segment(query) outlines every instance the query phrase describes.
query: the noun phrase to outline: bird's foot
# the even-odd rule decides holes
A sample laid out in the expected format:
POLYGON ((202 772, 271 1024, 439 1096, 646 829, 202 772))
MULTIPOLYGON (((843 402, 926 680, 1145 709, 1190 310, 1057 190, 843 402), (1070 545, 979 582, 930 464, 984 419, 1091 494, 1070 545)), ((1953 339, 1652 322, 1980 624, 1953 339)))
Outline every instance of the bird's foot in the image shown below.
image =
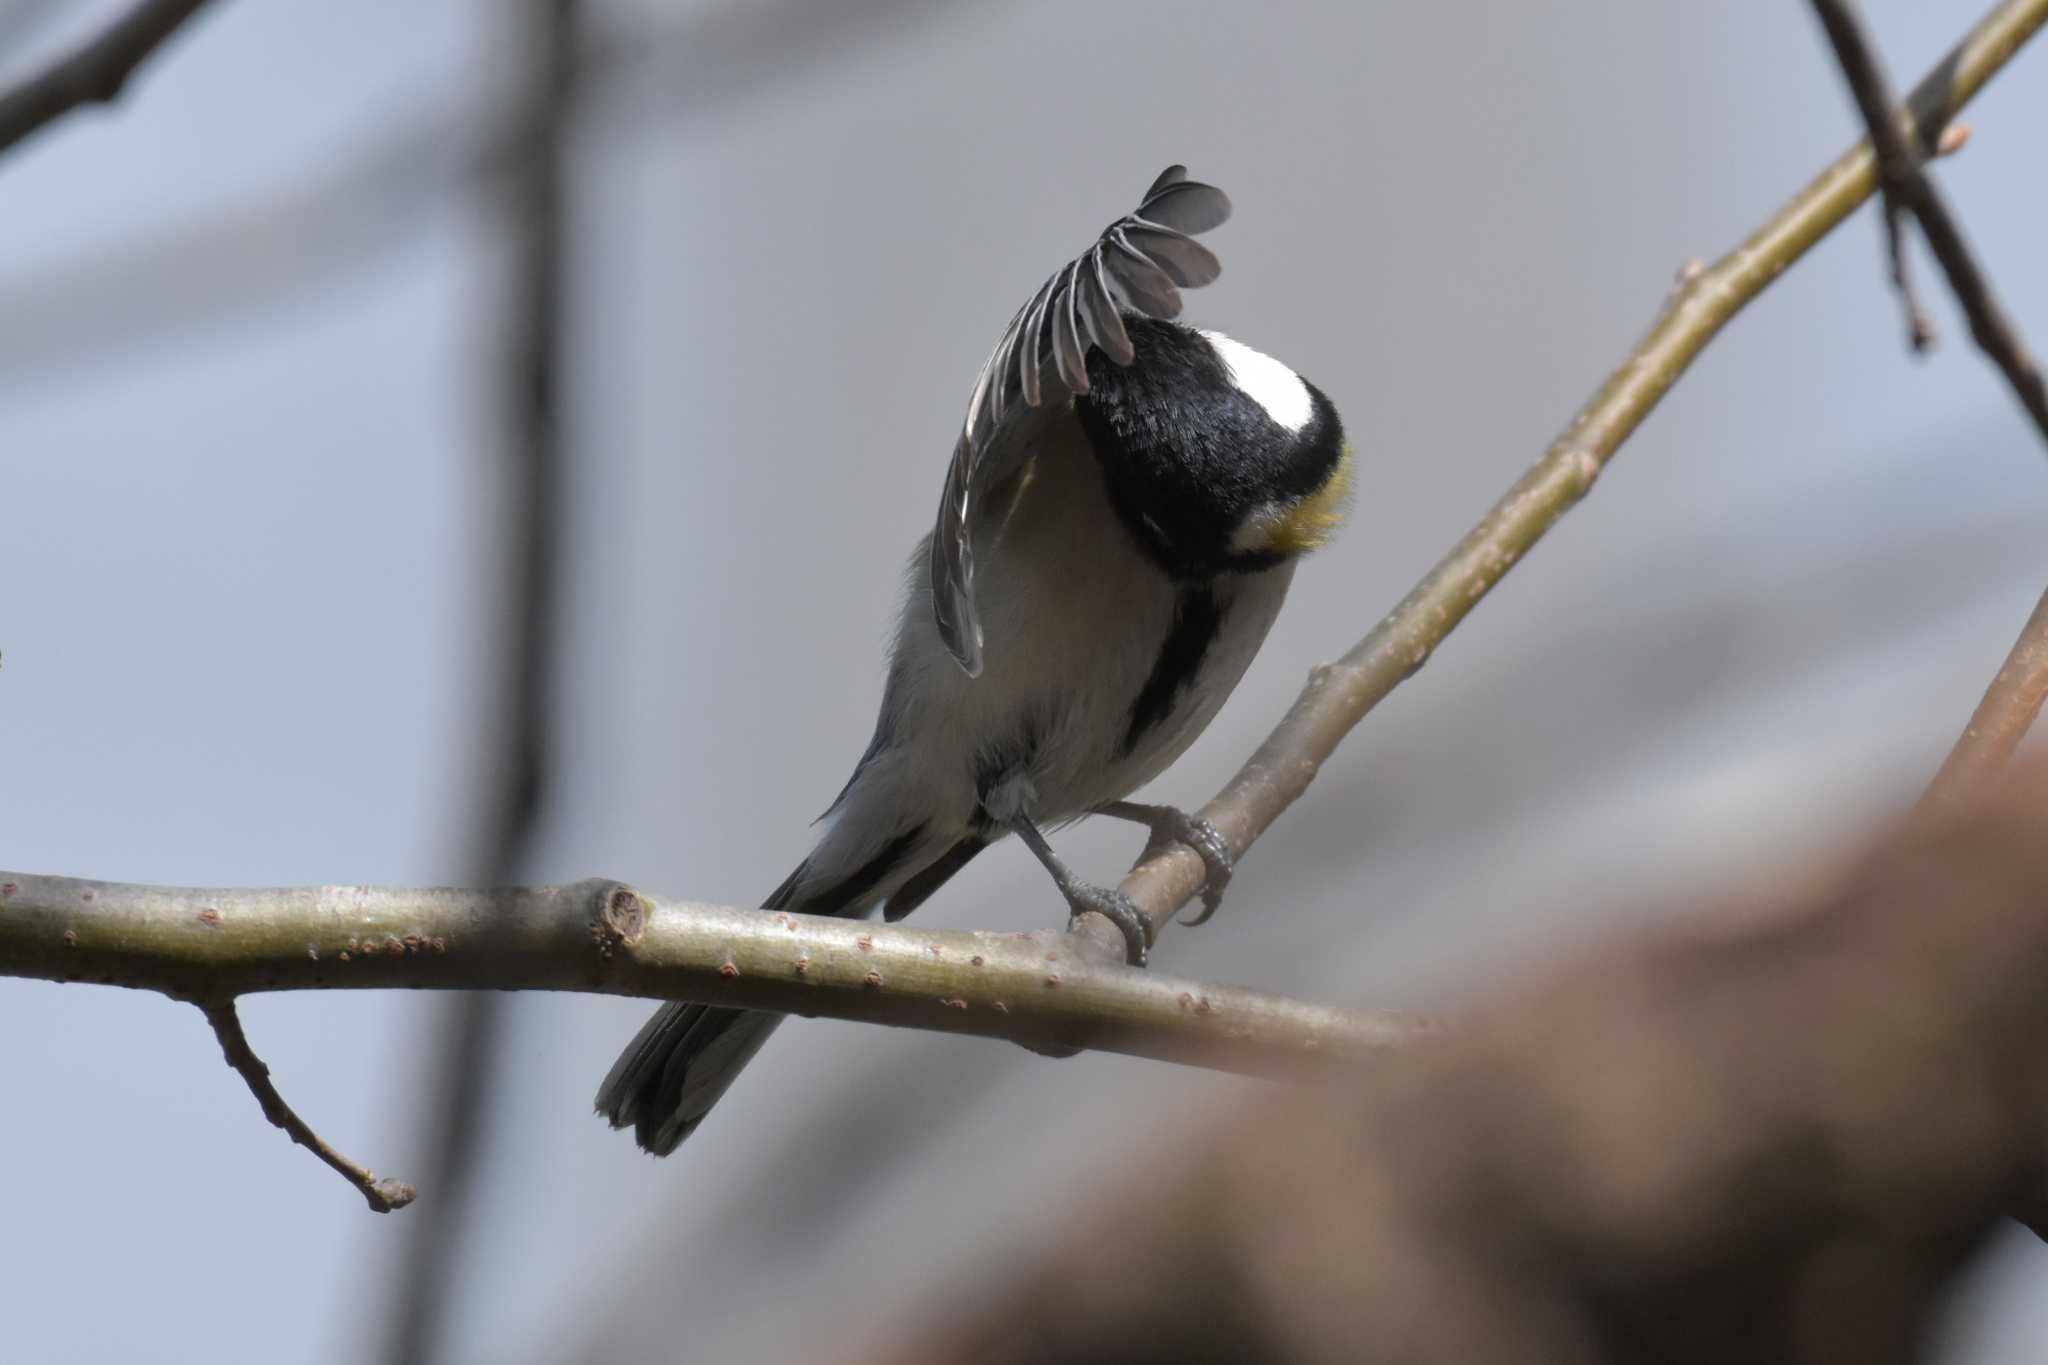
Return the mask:
POLYGON ((1127 962, 1133 966, 1143 967, 1147 964, 1149 949, 1155 937, 1152 921, 1139 910, 1129 897, 1117 890, 1074 879, 1061 888, 1075 917, 1091 912, 1104 916, 1118 928, 1125 940, 1127 962))
POLYGON ((1179 922, 1191 927, 1206 923, 1216 912, 1234 872, 1235 856, 1224 838, 1211 822, 1198 815, 1192 815, 1175 807, 1131 802, 1117 802, 1099 812, 1147 825, 1155 836, 1185 845, 1197 853, 1204 863, 1206 874, 1202 894, 1204 907, 1196 917, 1179 922))
POLYGON ((1076 876, 1051 848, 1035 821, 1020 812, 1008 820, 1020 838, 1052 875, 1074 917, 1093 912, 1104 916, 1118 928, 1125 940, 1127 962, 1134 966, 1145 966, 1156 931, 1151 920, 1122 892, 1090 883, 1076 876))

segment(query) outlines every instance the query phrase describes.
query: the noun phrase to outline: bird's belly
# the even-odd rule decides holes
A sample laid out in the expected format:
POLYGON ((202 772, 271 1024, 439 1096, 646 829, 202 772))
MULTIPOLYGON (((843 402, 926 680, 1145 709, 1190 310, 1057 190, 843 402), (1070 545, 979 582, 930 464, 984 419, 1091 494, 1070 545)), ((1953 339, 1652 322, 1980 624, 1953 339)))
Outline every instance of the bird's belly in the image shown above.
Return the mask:
POLYGON ((1292 560, 1254 573, 1224 575, 1198 587, 1175 581, 1145 554, 1119 520, 1105 495, 1099 465, 1077 423, 1062 441, 1047 437, 1034 456, 1027 488, 976 535, 987 554, 975 577, 984 634, 984 671, 973 678, 954 666, 936 635, 927 582, 915 566, 881 727, 889 739, 848 792, 855 804, 882 803, 929 812, 931 830, 954 837, 994 830, 1018 812, 1047 823, 1073 818, 1131 793, 1169 766, 1212 719, 1255 655, 1282 604, 1293 570, 1292 560))
MULTIPOLYGON (((1058 808, 1067 813, 1081 813, 1133 793, 1169 768, 1207 728, 1246 672, 1278 614, 1293 572, 1291 562, 1253 575, 1231 577, 1213 585, 1219 609, 1214 632, 1194 666, 1170 692, 1155 719, 1134 733, 1135 711, 1143 706, 1144 688, 1125 706, 1123 728, 1112 749, 1094 770, 1100 777, 1092 785, 1084 774, 1058 808)), ((1148 673, 1148 686, 1158 680, 1148 673)))
POLYGON ((1006 659, 991 655, 989 672, 966 686, 1000 678, 987 695, 1015 708, 1013 717, 981 716, 964 733, 1014 735, 1011 746, 972 755, 978 794, 1007 776, 1026 778, 1033 817, 1049 823, 1069 819, 1130 794, 1163 772, 1206 728, 1245 672, 1277 614, 1293 569, 1285 565, 1251 575, 1231 576, 1199 588, 1120 575, 1116 593, 1105 592, 1102 584, 1067 583, 1038 607, 1059 622, 1056 630, 1018 631, 1008 637, 1027 645, 1006 659))

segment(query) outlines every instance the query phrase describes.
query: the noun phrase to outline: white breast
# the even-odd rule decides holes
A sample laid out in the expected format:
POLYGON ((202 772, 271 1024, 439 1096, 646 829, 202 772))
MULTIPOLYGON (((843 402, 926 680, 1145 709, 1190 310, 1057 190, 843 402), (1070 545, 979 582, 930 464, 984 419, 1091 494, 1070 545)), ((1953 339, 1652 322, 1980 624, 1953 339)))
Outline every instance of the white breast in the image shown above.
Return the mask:
POLYGON ((849 794, 848 807, 877 802, 917 809, 933 824, 967 829, 978 803, 976 776, 1010 744, 1027 750, 1034 817, 1054 823, 1128 794, 1169 766, 1215 715, 1261 644, 1284 598, 1292 564, 1254 574, 1226 576, 1215 585, 1223 621, 1193 685, 1178 694, 1175 707, 1128 755, 1122 751, 1134 702, 1150 676, 1173 621, 1179 589, 1135 544, 1109 505, 1095 457, 1077 421, 1039 446, 1030 486, 1008 519, 975 534, 984 559, 977 576, 978 605, 985 625, 986 666, 980 678, 967 678, 936 640, 921 556, 915 557, 892 683, 896 741, 866 769, 849 794))

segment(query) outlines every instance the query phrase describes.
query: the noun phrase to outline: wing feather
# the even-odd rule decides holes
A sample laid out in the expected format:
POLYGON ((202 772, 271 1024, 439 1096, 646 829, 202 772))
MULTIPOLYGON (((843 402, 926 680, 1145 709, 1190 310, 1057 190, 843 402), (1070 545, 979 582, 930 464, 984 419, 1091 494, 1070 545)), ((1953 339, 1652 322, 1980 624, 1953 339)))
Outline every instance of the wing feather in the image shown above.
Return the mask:
POLYGON ((1215 254, 1191 238, 1225 222, 1232 208, 1222 190, 1187 178, 1186 168, 1175 164, 1157 176, 1134 211, 1109 226, 1085 252, 1049 277, 1016 313, 978 374, 948 469, 929 556, 931 598, 940 636, 965 672, 978 676, 983 664, 982 628, 974 605, 972 523, 979 497, 1002 478, 1024 453, 1019 447, 1030 413, 1088 391, 1087 358, 1097 348, 1116 364, 1129 365, 1135 355, 1121 316, 1126 312, 1164 319, 1176 318, 1182 307, 1181 289, 1205 286, 1221 273, 1215 254))

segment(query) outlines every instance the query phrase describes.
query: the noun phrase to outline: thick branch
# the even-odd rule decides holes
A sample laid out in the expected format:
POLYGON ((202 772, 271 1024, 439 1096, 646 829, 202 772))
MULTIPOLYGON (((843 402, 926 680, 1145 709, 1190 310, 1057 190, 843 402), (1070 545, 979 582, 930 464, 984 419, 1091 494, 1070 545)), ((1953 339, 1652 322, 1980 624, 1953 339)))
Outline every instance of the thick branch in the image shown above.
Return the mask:
POLYGON ((254 1052, 243 1030, 232 999, 201 1003, 200 1007, 219 1040, 227 1063, 240 1075, 261 1106, 266 1118, 350 1182, 363 1194, 372 1211, 382 1213, 407 1206, 417 1195, 413 1187, 395 1179, 381 1179, 333 1149, 290 1108, 269 1078, 268 1068, 254 1052))
MULTIPOLYGON (((1894 277, 1913 319, 1916 344, 1924 344, 1924 319, 1906 278, 1897 220, 1902 209, 1914 214, 1968 319, 1974 340, 2007 377, 2021 403, 2044 437, 2048 440, 2048 393, 2039 368, 1969 249, 1943 197, 1923 169, 1921 153, 1908 140, 1883 70, 1851 0, 1812 0, 1871 136, 1881 175, 1894 277)), ((1924 126, 1919 126, 1920 147, 1933 147, 1924 126)))
POLYGON ((199 1002, 273 990, 379 988, 559 990, 698 1001, 1006 1039, 1047 1051, 1093 1049, 1263 1074, 1367 1056, 1415 1032, 1415 1023, 1072 958, 1061 934, 915 930, 818 917, 655 900, 617 882, 590 880, 566 886, 469 891, 350 887, 210 890, 132 885, 0 872, 0 975, 140 987, 199 1002))
POLYGON ((207 2, 203 0, 141 0, 127 14, 80 48, 0 97, 0 153, 74 108, 87 104, 111 102, 116 99, 136 69, 207 2))
MULTIPOLYGON (((1878 180, 1870 146, 1861 143, 1837 160, 1736 249, 1681 284, 1656 324, 1525 475, 1379 625, 1336 664, 1319 667, 1282 723, 1203 812, 1240 856, 1307 787, 1339 742, 1366 714, 1421 665, 1483 597, 1591 487, 1604 466, 1725 323, 1872 194, 1878 180)), ((1907 107, 1924 146, 1936 146, 1950 120, 2048 19, 2048 0, 2004 0, 1916 88, 1907 107)), ((1175 912, 1201 887, 1203 866, 1190 850, 1170 849, 1146 858, 1121 885, 1163 932, 1175 912)), ((1101 918, 1089 916, 1076 926, 1107 954, 1119 941, 1101 918)))
POLYGON ((2048 696, 2048 594, 2043 595, 1944 763, 1920 801, 1923 813, 1952 808, 1968 795, 1983 788, 2007 762, 2032 725, 2048 696))
POLYGON ((2030 764, 1997 797, 1945 821, 1911 825, 1832 890, 1770 905, 1722 906, 1517 982, 1431 1045, 1404 1049, 1372 1074, 1276 1095, 1254 1113, 1218 1113, 1149 1178, 1080 1197, 1055 1249, 1005 1247, 1000 1277, 937 1287, 928 1302, 953 1321, 905 1350, 860 1355, 905 1364, 1043 1365, 1137 1359, 1308 1362, 1817 1362, 1921 1360, 1940 1292, 2003 1215, 2038 1210, 2048 1167, 2048 763, 2030 764))

